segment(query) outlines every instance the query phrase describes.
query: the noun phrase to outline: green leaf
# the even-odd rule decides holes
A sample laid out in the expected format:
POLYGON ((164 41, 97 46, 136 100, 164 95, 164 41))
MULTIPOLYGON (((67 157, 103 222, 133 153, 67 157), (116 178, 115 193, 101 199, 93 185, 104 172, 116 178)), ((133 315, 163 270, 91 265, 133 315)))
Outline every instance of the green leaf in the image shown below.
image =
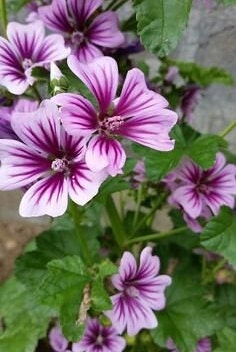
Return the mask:
POLYGON ((18 330, 10 334, 8 333, 4 333, 4 334, 0 336, 0 351, 15 352, 34 352, 36 347, 38 343, 38 337, 37 330, 33 331, 32 332, 32 327, 23 325, 20 330, 18 330))
POLYGON ((103 282, 101 279, 102 278, 98 278, 96 279, 95 279, 92 285, 91 296, 92 304, 92 308, 95 310, 99 312, 108 310, 112 309, 112 303, 108 294, 106 290, 104 289, 103 282))
POLYGON ((105 259, 99 266, 99 277, 103 279, 108 276, 110 276, 117 273, 118 271, 118 270, 117 266, 108 259, 105 259))
POLYGON ((225 70, 221 68, 217 67, 204 67, 191 62, 185 62, 170 60, 170 64, 177 66, 182 77, 183 77, 191 83, 195 83, 202 87, 206 87, 212 84, 216 84, 233 85, 233 78, 231 74, 225 70))
POLYGON ((31 0, 7 0, 7 5, 8 9, 10 12, 14 12, 15 13, 19 11, 22 7, 31 2, 31 0))
POLYGON ((216 158, 216 154, 219 149, 220 146, 224 144, 224 142, 222 138, 216 135, 210 135, 206 134, 208 135, 203 135, 198 138, 192 143, 188 146, 187 151, 187 155, 195 162, 204 169, 207 169, 213 166, 214 163, 216 158))
POLYGON ((216 289, 216 297, 215 302, 217 307, 221 312, 222 316, 224 317, 225 325, 236 330, 236 284, 227 284, 223 285, 218 285, 216 289))
POLYGON ((221 346, 217 348, 212 352, 231 352, 235 351, 236 341, 236 331, 229 328, 224 328, 222 331, 217 334, 218 340, 220 345, 221 346))
POLYGON ((133 0, 136 11, 136 15, 138 32, 145 47, 150 51, 161 56, 165 56, 169 54, 169 52, 175 48, 180 38, 182 32, 186 26, 192 2, 192 0, 133 0))
POLYGON ((231 265, 236 265, 236 250, 235 252, 236 244, 236 218, 233 210, 226 207, 222 207, 220 212, 218 216, 214 217, 206 226, 200 237, 201 242, 204 247, 209 250, 218 253, 223 256, 228 260, 231 265))
POLYGON ((236 5, 236 0, 217 0, 218 4, 227 5, 236 5))
POLYGON ((197 341, 201 338, 212 334, 224 325, 224 322, 216 309, 208 304, 204 298, 203 291, 198 281, 199 277, 191 275, 191 271, 186 268, 180 274, 175 276, 172 284, 167 291, 167 302, 165 310, 157 313, 159 324, 158 328, 152 332, 153 340, 160 346, 165 347, 168 338, 172 338, 180 352, 195 352, 197 341), (187 277, 185 276, 186 270, 188 270, 187 277))

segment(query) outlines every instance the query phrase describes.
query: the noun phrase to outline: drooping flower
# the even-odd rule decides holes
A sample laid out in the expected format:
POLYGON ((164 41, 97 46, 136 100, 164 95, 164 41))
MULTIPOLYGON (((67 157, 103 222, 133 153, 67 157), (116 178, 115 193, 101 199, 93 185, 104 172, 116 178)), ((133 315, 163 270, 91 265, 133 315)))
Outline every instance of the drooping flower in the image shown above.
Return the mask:
POLYGON ((11 126, 11 116, 16 112, 30 112, 36 110, 38 106, 38 102, 25 98, 21 98, 17 100, 16 100, 12 106, 6 106, 0 107, 0 139, 18 139, 17 135, 16 135, 11 126))
POLYGON ((125 162, 126 157, 125 152, 121 145, 115 138, 116 136, 126 137, 131 140, 154 149, 164 151, 172 150, 174 146, 174 141, 170 139, 168 134, 171 129, 178 119, 176 113, 167 109, 168 103, 162 96, 148 89, 145 82, 144 74, 139 69, 132 69, 127 74, 120 97, 115 99, 118 83, 118 69, 116 61, 109 57, 104 57, 96 59, 91 63, 85 65, 79 62, 75 56, 71 55, 68 59, 68 64, 70 68, 87 86, 96 98, 99 106, 98 112, 90 102, 80 95, 66 93, 60 94, 53 98, 58 105, 62 106, 61 113, 61 120, 66 130, 73 135, 81 135, 90 136, 94 134, 89 142, 86 154, 86 161, 91 170, 96 171, 106 168, 109 174, 113 176, 120 172, 125 162))
POLYGON ((38 66, 43 66, 51 62, 66 58, 70 54, 70 49, 64 47, 64 40, 62 36, 58 34, 49 35, 45 37, 45 30, 42 21, 38 21, 25 25, 14 22, 9 23, 7 27, 7 34, 8 40, 0 36, 0 76, 1 84, 7 88, 12 94, 20 95, 25 92, 28 87, 33 84, 35 80, 31 75, 32 68, 38 66))
POLYGON ((140 184, 146 181, 147 181, 147 177, 146 173, 145 164, 143 160, 138 160, 138 161, 135 166, 133 171, 134 171, 131 181, 131 183, 134 188, 138 188, 140 184))
POLYGON ((49 337, 49 343, 52 348, 54 352, 71 352, 68 348, 69 343, 65 337, 63 335, 60 327, 55 326, 50 330, 49 337))
POLYGON ((112 327, 106 327, 100 324, 100 323, 95 317, 94 319, 88 318, 87 323, 84 335, 80 342, 72 344, 72 351, 75 352, 122 352, 126 345, 125 339, 120 336, 118 336, 116 330, 112 327))
POLYGON ((62 33, 66 39, 67 44, 70 46, 73 52, 81 62, 88 62, 95 58, 103 55, 101 48, 116 48, 124 41, 124 37, 118 27, 118 18, 115 12, 109 11, 104 12, 94 17, 98 8, 102 5, 103 1, 101 0, 53 0, 51 5, 40 7, 38 11, 40 17, 47 27, 54 31, 62 33))
POLYGON ((194 111, 201 98, 202 89, 197 85, 191 84, 193 85, 188 85, 185 89, 185 91, 181 101, 180 107, 182 111, 184 119, 189 123, 192 123, 194 116, 194 111))
POLYGON ((195 219, 202 215, 206 206, 215 216, 219 211, 221 206, 225 205, 233 209, 235 202, 234 196, 236 195, 236 169, 235 165, 231 164, 226 165, 226 159, 222 153, 217 153, 214 166, 207 170, 204 170, 190 160, 185 160, 179 168, 175 172, 177 184, 169 200, 180 205, 188 216, 193 219, 195 219))
POLYGON ((158 275, 160 267, 159 257, 151 255, 152 249, 151 247, 145 247, 141 253, 139 266, 138 267, 134 256, 129 252, 125 252, 123 255, 121 260, 118 274, 112 276, 112 285, 120 292, 111 297, 113 307, 111 311, 104 312, 112 322, 112 324, 117 330, 121 334, 126 328, 128 335, 135 335, 143 328, 151 329, 157 327, 157 319, 152 310, 162 310, 165 306, 165 297, 164 292, 165 288, 171 284, 171 278, 166 275, 158 275))
POLYGON ((0 179, 0 190, 9 190, 29 186, 20 203, 20 212, 21 216, 39 216, 44 215, 57 216, 61 215, 66 211, 68 202, 68 195, 76 204, 83 205, 96 195, 101 184, 105 178, 104 172, 94 174, 87 166, 84 161, 85 146, 86 142, 84 138, 69 136, 62 127, 59 120, 59 113, 55 104, 48 100, 45 100, 38 110, 30 113, 14 113, 12 117, 12 128, 20 140, 0 140, 0 154, 1 158, 0 179))
MULTIPOLYGON (((197 344, 195 352, 211 352, 212 350, 211 340, 207 337, 200 339, 197 344)), ((166 345, 167 349, 172 352, 182 352, 178 350, 172 339, 168 339, 166 345)))

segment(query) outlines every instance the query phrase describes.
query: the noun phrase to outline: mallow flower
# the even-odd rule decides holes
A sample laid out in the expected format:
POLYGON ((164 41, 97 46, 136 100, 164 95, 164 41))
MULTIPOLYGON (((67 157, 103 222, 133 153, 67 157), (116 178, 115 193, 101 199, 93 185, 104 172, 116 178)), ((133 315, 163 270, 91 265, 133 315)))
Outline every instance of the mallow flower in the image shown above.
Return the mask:
POLYGON ((153 311, 154 310, 162 310, 165 306, 165 296, 164 292, 165 288, 171 284, 171 278, 167 275, 158 275, 160 268, 160 262, 158 257, 152 254, 152 247, 146 247, 141 251, 139 266, 137 263, 133 255, 129 252, 125 252, 122 256, 119 269, 119 273, 112 276, 111 280, 114 288, 119 292, 111 297, 113 306, 112 310, 104 312, 110 319, 115 329, 120 333, 127 329, 128 335, 135 335, 143 328, 152 329, 157 326, 157 319, 153 311))
POLYGON ((49 343, 54 352, 71 352, 68 347, 69 346, 69 342, 63 335, 60 327, 56 326, 50 330, 49 337, 49 343))
POLYGON ((5 86, 11 93, 18 95, 23 94, 31 84, 32 86, 35 81, 31 74, 32 68, 38 66, 44 66, 53 61, 61 60, 67 57, 70 53, 70 49, 64 46, 64 40, 62 36, 58 34, 54 34, 45 36, 45 31, 43 23, 40 21, 36 21, 36 22, 24 25, 16 22, 9 23, 7 27, 7 39, 0 37, 0 77, 1 85, 5 86))
MULTIPOLYGON (((208 337, 205 337, 201 339, 197 342, 197 344, 196 348, 194 352, 212 352, 212 348, 211 341, 208 337)), ((182 351, 178 350, 172 339, 168 339, 166 345, 167 349, 172 352, 180 352, 182 351)))
POLYGON ((97 58, 87 65, 83 64, 72 54, 68 59, 68 64, 73 73, 79 77, 88 88, 97 100, 98 105, 98 109, 94 107, 92 103, 81 95, 67 93, 59 94, 52 99, 61 107, 61 121, 68 133, 77 136, 86 136, 91 137, 88 144, 88 148, 85 157, 87 165, 94 171, 99 171, 105 168, 112 177, 121 172, 126 159, 126 154, 116 137, 125 137, 133 141, 157 150, 164 151, 168 151, 174 149, 174 141, 170 139, 169 134, 171 129, 177 121, 177 116, 175 112, 167 109, 168 103, 165 98, 147 88, 144 75, 139 69, 134 68, 128 72, 121 91, 120 97, 116 98, 119 77, 117 64, 115 60, 109 57, 105 57, 97 58))
POLYGON ((189 159, 185 159, 179 168, 172 173, 172 177, 175 177, 175 185, 172 193, 170 197, 170 202, 175 203, 182 207, 184 211, 190 218, 195 219, 202 216, 209 218, 206 212, 206 207, 214 215, 218 214, 220 207, 224 205, 233 208, 235 203, 236 187, 236 166, 232 164, 226 164, 225 156, 221 153, 217 153, 215 163, 211 168, 204 170, 192 161, 189 159))
POLYGON ((125 339, 117 334, 116 330, 111 326, 105 326, 101 325, 97 318, 88 318, 87 321, 84 335, 82 339, 77 343, 73 343, 72 348, 72 352, 122 352, 126 345, 125 339))
POLYGON ((40 18, 45 24, 49 28, 55 32, 58 32, 64 35, 67 44, 71 47, 72 51, 78 58, 81 62, 88 62, 95 58, 103 55, 102 48, 115 48, 121 45, 124 41, 124 37, 118 26, 118 18, 116 13, 111 11, 106 11, 97 15, 97 10, 102 4, 104 0, 53 0, 51 5, 43 6, 38 8, 38 14, 40 18))
POLYGON ((69 196, 76 204, 83 205, 96 195, 101 184, 107 175, 102 172, 95 173, 89 169, 84 161, 85 146, 86 142, 84 138, 69 136, 64 130, 59 121, 59 114, 57 106, 49 100, 45 100, 37 110, 32 112, 26 113, 15 112, 11 118, 12 127, 19 140, 0 139, 0 157, 1 161, 0 174, 0 190, 10 190, 24 187, 28 188, 23 197, 20 204, 20 215, 28 217, 46 215, 54 216, 59 216, 66 212, 69 196))

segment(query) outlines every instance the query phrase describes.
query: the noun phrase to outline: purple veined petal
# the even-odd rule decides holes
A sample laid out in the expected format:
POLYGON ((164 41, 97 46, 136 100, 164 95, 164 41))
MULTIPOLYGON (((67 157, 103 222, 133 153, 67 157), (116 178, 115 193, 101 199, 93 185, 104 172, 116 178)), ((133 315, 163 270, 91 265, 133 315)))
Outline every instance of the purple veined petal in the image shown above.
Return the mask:
POLYGON ((18 141, 10 140, 0 140, 0 154, 1 158, 0 177, 0 190, 10 190, 19 188, 27 185, 35 181, 40 177, 44 176, 50 168, 50 162, 35 153, 28 147, 22 143, 18 141))
POLYGON ((122 169, 125 163, 126 158, 126 154, 121 145, 118 141, 109 138, 105 136, 94 136, 90 141, 88 145, 87 151, 85 155, 85 159, 88 166, 91 170, 96 172, 104 169, 113 177, 120 173, 122 173, 122 169))
POLYGON ((195 184, 195 185, 199 182, 202 177, 202 171, 199 166, 194 163, 190 160, 189 159, 185 159, 180 167, 177 171, 177 176, 178 178, 186 183, 191 184, 195 184))
POLYGON ((31 112, 37 110, 37 109, 39 105, 38 101, 33 100, 25 98, 21 98, 17 100, 14 105, 14 111, 21 112, 31 112))
POLYGON ((5 107, 0 107, 0 139, 17 139, 17 137, 13 130, 12 130, 10 122, 12 110, 12 107, 7 107, 3 106, 5 107))
POLYGON ((62 149, 66 152, 66 156, 67 160, 73 160, 73 162, 81 161, 82 159, 84 160, 85 153, 86 149, 87 138, 74 136, 70 135, 62 128, 61 131, 61 145, 62 149))
POLYGON ((160 269, 160 261, 158 257, 152 255, 152 248, 148 246, 143 249, 140 255, 140 264, 137 273, 138 280, 145 278, 146 279, 149 277, 153 277, 157 275, 160 269))
POLYGON ((203 206, 202 195, 197 192, 194 185, 185 185, 187 186, 182 186, 175 190, 172 196, 175 201, 182 206, 184 210, 188 215, 194 219, 201 215, 202 208, 203 206))
POLYGON ((235 204, 235 200, 234 196, 226 193, 217 192, 219 191, 217 190, 209 192, 207 195, 202 195, 203 198, 206 204, 211 210, 214 215, 216 215, 219 213, 220 209, 220 207, 224 205, 230 207, 230 208, 234 208, 235 204))
POLYGON ((1 85, 7 88, 10 92, 14 94, 19 95, 23 94, 28 87, 29 83, 26 76, 25 77, 24 71, 20 62, 20 58, 11 45, 6 39, 0 37, 0 75, 1 85))
POLYGON ((121 45, 124 41, 124 35, 119 29, 118 25, 119 25, 117 13, 110 11, 106 11, 95 18, 87 30, 86 35, 93 44, 103 47, 115 48, 121 45))
POLYGON ((100 186, 107 176, 107 174, 103 172, 94 172, 90 170, 84 162, 78 162, 71 166, 71 171, 69 176, 67 180, 68 184, 68 190, 70 198, 76 203, 81 206, 85 204, 93 198, 98 192, 100 186))
POLYGON ((137 266, 136 261, 133 255, 129 252, 124 252, 120 262, 119 273, 119 274, 124 282, 126 280, 132 280, 135 276, 136 278, 137 266))
POLYGON ((68 342, 65 337, 64 337, 60 328, 56 326, 51 329, 49 335, 49 341, 50 345, 53 349, 56 352, 65 352, 68 346, 68 342))
POLYGON ((37 182, 27 190, 22 199, 20 205, 19 212, 22 217, 32 217, 37 216, 48 215, 54 217, 60 216, 64 214, 67 208, 68 202, 68 186, 63 173, 56 173, 45 178, 37 182))
POLYGON ((38 14, 40 18, 47 27, 54 31, 59 31, 63 33, 72 33, 73 31, 73 27, 68 13, 66 0, 53 0, 51 5, 44 6, 40 6, 38 9, 38 14))
POLYGON ((81 1, 75 0, 68 0, 67 3, 70 14, 76 23, 78 23, 81 25, 85 24, 84 23, 90 16, 92 14, 102 5, 103 1, 101 0, 79 0, 81 1))
POLYGON ((61 128, 59 118, 59 112, 57 107, 54 103, 49 100, 45 100, 36 111, 31 112, 27 113, 21 113, 17 112, 13 113, 11 121, 13 129, 20 139, 36 151, 46 156, 49 154, 55 156, 60 148, 60 134, 61 128))
POLYGON ((219 171, 220 173, 224 167, 226 163, 226 159, 224 155, 225 154, 219 153, 216 154, 216 159, 214 165, 209 169, 203 172, 204 177, 207 177, 208 179, 209 180, 213 178, 218 175, 219 171))
POLYGON ((97 122, 97 114, 95 109, 90 101, 80 95, 69 93, 61 93, 63 94, 58 94, 54 97, 51 100, 57 104, 57 105, 62 106, 60 115, 62 123, 64 127, 69 134, 80 136, 86 135, 90 135, 96 131, 98 123, 97 122))
POLYGON ((223 169, 213 176, 212 177, 208 177, 206 182, 208 186, 209 190, 216 190, 221 193, 227 193, 236 195, 236 170, 235 165, 231 164, 227 164, 223 169))
POLYGON ((167 107, 168 103, 166 99, 160 95, 148 89, 146 85, 145 78, 143 72, 136 68, 128 71, 121 93, 114 114, 119 115, 126 117, 135 116, 138 112, 145 113, 145 110, 154 109, 158 111, 159 109, 167 107))
POLYGON ((194 219, 190 217, 187 213, 183 213, 183 218, 187 225, 193 232, 198 233, 202 232, 203 227, 201 225, 197 219, 194 219))
POLYGON ((37 63, 33 66, 38 66, 47 63, 51 63, 52 61, 56 61, 64 59, 69 55, 71 51, 70 48, 65 47, 65 45, 64 38, 59 34, 53 34, 46 36, 42 44, 39 52, 37 56, 37 63))
POLYGON ((101 50, 98 47, 87 41, 78 46, 74 51, 74 53, 78 60, 82 63, 88 63, 95 59, 103 56, 103 54, 101 50))
POLYGON ((117 64, 115 60, 109 57, 105 57, 97 58, 87 65, 80 63, 78 59, 74 55, 70 55, 68 59, 68 65, 72 72, 79 77, 95 96, 99 104, 101 113, 106 113, 112 102, 115 96, 118 84, 118 69, 117 64))

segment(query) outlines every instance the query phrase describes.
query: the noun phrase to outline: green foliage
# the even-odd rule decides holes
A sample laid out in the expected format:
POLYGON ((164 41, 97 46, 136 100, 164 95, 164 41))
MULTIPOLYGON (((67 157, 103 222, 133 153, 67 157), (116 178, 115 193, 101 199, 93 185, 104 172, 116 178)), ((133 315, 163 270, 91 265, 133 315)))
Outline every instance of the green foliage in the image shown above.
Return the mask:
POLYGON ((31 0, 7 0, 6 3, 7 3, 7 7, 9 12, 17 13, 22 7, 31 2, 31 0))
POLYGON ((192 2, 192 0, 133 0, 136 12, 138 34, 139 34, 142 42, 147 50, 159 55, 160 57, 165 56, 178 45, 177 44, 182 32, 186 26, 192 2))
POLYGON ((167 305, 164 311, 156 313, 159 323, 158 328, 152 332, 153 339, 160 346, 165 347, 168 338, 172 338, 178 348, 182 352, 194 352, 195 350, 198 339, 206 336, 210 336, 224 325, 224 321, 218 312, 208 303, 204 297, 204 293, 203 289, 200 285, 200 281, 198 276, 194 275, 189 267, 186 267, 184 271, 175 276, 172 284, 167 291, 167 305))
POLYGON ((236 235, 235 237, 236 229, 236 218, 234 213, 232 209, 226 207, 222 207, 220 212, 218 216, 212 218, 206 226, 200 237, 202 245, 207 249, 215 252, 220 254, 226 258, 232 265, 236 265, 236 254, 235 250, 236 246, 236 235))
POLYGON ((212 352, 231 352, 235 350, 236 342, 236 331, 229 328, 224 328, 222 331, 217 334, 218 340, 220 345, 221 346, 217 348, 212 352))
POLYGON ((236 285, 235 283, 233 284, 226 284, 218 286, 216 290, 216 294, 215 303, 217 307, 224 319, 225 323, 225 325, 231 328, 236 330, 236 285))
POLYGON ((178 67, 180 72, 181 76, 191 83, 195 83, 202 87, 206 87, 212 84, 216 84, 233 85, 233 79, 232 75, 224 69, 217 67, 204 67, 192 62, 185 62, 170 60, 169 63, 178 67))
POLYGON ((236 0, 217 0, 218 3, 224 5, 236 5, 236 0))

